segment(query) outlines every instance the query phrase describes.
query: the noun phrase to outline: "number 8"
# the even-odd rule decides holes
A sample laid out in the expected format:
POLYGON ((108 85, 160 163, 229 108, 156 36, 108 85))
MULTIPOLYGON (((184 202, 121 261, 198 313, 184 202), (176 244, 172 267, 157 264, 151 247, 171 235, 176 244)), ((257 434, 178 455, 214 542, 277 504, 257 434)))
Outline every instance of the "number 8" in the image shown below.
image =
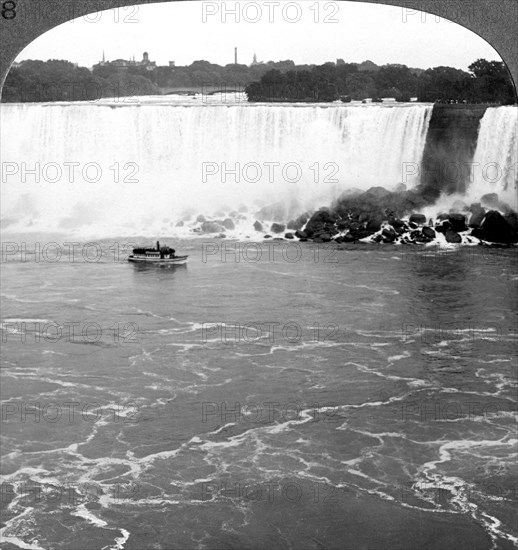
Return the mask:
POLYGON ((10 20, 15 18, 16 16, 16 4, 13 0, 9 0, 2 3, 2 17, 5 19, 10 20))

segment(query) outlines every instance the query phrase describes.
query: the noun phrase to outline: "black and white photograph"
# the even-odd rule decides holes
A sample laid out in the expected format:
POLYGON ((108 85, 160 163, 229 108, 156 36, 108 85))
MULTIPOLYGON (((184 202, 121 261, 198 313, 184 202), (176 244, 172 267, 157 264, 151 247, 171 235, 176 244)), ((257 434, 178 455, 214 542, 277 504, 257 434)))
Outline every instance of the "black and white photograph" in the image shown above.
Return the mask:
POLYGON ((0 0, 0 205, 1 219, 0 412, 0 546, 1 550, 511 550, 518 548, 518 8, 517 0, 335 0, 183 0, 0 0))

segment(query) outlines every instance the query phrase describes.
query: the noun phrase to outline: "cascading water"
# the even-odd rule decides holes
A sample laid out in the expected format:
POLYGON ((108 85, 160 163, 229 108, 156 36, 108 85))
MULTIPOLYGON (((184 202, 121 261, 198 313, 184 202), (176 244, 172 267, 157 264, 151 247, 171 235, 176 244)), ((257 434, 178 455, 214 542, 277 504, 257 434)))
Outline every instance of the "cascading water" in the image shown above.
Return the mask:
POLYGON ((477 145, 473 161, 473 182, 468 188, 466 193, 473 202, 480 200, 481 196, 488 193, 497 193, 500 200, 517 210, 518 204, 518 108, 513 106, 488 108, 481 121, 477 145))
POLYGON ((403 163, 419 163, 423 153, 432 106, 422 105, 391 106, 299 105, 183 105, 145 104, 124 106, 77 104, 1 105, 2 122, 3 196, 2 213, 7 231, 57 231, 73 235, 99 236, 174 234, 176 222, 186 214, 209 214, 248 208, 247 233, 259 208, 275 205, 269 220, 285 221, 305 211, 328 205, 342 193, 353 188, 366 189, 372 186, 394 187, 404 179, 409 189, 420 182, 403 175, 403 163))

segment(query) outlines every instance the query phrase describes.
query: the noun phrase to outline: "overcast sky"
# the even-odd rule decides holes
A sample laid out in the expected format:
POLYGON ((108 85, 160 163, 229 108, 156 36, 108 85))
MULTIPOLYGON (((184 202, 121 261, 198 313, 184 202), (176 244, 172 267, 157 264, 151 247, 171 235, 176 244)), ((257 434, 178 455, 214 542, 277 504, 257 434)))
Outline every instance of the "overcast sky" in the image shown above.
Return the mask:
POLYGON ((162 3, 103 11, 59 26, 40 37, 22 51, 17 59, 66 59, 89 67, 98 62, 104 49, 107 60, 142 58, 142 51, 148 51, 151 59, 163 66, 173 59, 177 65, 186 65, 201 59, 224 65, 234 61, 234 46, 238 47, 238 62, 250 65, 254 52, 260 61, 292 59, 297 64, 318 64, 342 58, 347 62, 359 62, 369 59, 378 64, 401 63, 413 67, 427 68, 440 65, 447 65, 466 70, 473 61, 481 57, 492 60, 500 59, 496 51, 479 36, 458 25, 435 16, 403 8, 352 2, 316 2, 312 0, 295 2, 238 2, 239 23, 232 12, 237 2, 182 2, 162 3))

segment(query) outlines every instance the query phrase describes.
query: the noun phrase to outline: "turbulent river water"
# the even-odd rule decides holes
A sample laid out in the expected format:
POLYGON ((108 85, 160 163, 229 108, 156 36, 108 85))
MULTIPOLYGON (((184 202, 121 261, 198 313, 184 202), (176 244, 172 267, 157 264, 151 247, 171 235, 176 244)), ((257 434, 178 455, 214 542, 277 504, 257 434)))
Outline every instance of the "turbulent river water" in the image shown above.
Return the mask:
POLYGON ((44 549, 317 549, 514 548, 518 542, 516 452, 518 274, 514 250, 473 248, 433 252, 401 247, 345 246, 338 250, 307 243, 176 242, 176 249, 191 255, 187 267, 144 268, 126 263, 123 247, 104 240, 100 256, 83 246, 51 263, 30 243, 25 260, 3 262, 2 468, 3 548, 44 549))
MULTIPOLYGON (((190 105, 168 98, 166 103, 116 104, 2 105, 2 310, 2 548, 40 550, 306 549, 317 550, 512 549, 518 544, 517 409, 518 277, 516 249, 474 247, 441 249, 395 246, 318 244, 283 241, 265 242, 251 230, 256 210, 272 205, 272 219, 328 204, 346 190, 382 185, 390 189, 403 182, 410 190, 420 182, 414 169, 421 163, 432 106, 190 105), (130 242, 150 245, 149 236, 190 255, 188 266, 168 268, 134 266, 126 261, 130 242), (193 227, 177 225, 179 217, 214 212, 236 210, 236 230, 224 240, 182 239, 193 227), (241 181, 221 173, 240 162, 241 181), (302 171, 299 181, 286 168, 289 163, 302 171), (266 167, 276 164, 278 173, 272 181, 266 167), (264 172, 256 182, 253 164, 264 172)), ((511 168, 516 149, 516 107, 488 109, 481 123, 474 161, 511 168)), ((475 179, 465 195, 497 192, 504 201, 517 189, 514 171, 492 183, 475 179)))

